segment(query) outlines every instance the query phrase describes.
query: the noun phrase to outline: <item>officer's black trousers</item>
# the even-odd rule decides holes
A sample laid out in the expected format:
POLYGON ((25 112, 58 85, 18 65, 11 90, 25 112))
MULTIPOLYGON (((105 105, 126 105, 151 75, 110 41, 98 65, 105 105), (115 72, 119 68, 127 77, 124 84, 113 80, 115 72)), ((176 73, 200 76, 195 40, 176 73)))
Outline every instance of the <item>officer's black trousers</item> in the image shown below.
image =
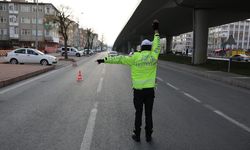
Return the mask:
POLYGON ((151 134, 153 127, 152 112, 154 99, 155 95, 154 94, 154 88, 146 88, 148 89, 144 89, 138 90, 139 89, 134 89, 134 105, 136 110, 135 117, 135 130, 140 132, 141 127, 142 123, 142 119, 143 107, 144 104, 145 112, 145 128, 146 132, 150 132, 151 134))

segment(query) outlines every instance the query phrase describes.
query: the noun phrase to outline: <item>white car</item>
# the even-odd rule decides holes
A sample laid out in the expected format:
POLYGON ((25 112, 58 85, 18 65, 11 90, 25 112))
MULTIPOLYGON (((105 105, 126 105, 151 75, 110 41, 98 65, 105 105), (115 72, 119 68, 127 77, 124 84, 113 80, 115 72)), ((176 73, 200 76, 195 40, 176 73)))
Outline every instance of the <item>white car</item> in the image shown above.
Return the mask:
POLYGON ((42 65, 50 65, 54 63, 57 63, 57 58, 51 55, 45 54, 38 50, 30 48, 19 48, 7 53, 5 57, 5 59, 6 61, 12 63, 10 64, 27 63, 40 63, 42 65))
POLYGON ((117 51, 110 51, 108 54, 108 56, 112 56, 110 57, 114 56, 118 56, 118 55, 117 51))
MULTIPOLYGON (((67 52, 68 56, 75 56, 80 57, 84 55, 84 52, 83 51, 79 51, 79 50, 73 47, 67 47, 67 52)), ((64 56, 65 54, 65 49, 63 46, 61 49, 60 47, 61 53, 61 55, 64 56)))
POLYGON ((244 54, 239 54, 235 55, 231 57, 232 61, 241 61, 250 62, 250 57, 244 54))

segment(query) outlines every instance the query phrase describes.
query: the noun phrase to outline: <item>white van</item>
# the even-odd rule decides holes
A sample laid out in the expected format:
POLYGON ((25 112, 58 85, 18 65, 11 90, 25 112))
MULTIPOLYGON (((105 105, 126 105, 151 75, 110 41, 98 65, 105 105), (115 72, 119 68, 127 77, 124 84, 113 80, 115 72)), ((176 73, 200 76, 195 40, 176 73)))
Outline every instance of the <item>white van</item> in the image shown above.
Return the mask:
POLYGON ((172 50, 173 54, 177 54, 181 55, 185 54, 185 51, 186 49, 184 45, 175 45, 173 49, 172 50))
MULTIPOLYGON (((84 55, 84 52, 83 51, 79 51, 79 50, 73 47, 67 47, 67 52, 68 56, 75 56, 80 57, 84 55)), ((61 53, 61 55, 64 56, 65 54, 65 49, 63 46, 61 49, 60 47, 61 53)))

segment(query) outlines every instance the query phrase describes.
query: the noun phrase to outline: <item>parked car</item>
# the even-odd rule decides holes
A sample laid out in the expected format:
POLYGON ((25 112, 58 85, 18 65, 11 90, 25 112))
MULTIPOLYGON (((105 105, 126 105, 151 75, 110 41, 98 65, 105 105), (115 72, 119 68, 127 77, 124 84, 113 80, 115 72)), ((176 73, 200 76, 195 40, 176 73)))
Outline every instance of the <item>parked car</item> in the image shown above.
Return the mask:
POLYGON ((108 54, 108 56, 112 56, 110 57, 114 56, 118 56, 118 55, 117 51, 110 51, 108 54))
MULTIPOLYGON (((80 57, 84 55, 84 52, 83 51, 79 51, 79 50, 73 47, 67 47, 67 52, 68 56, 75 56, 80 57)), ((65 48, 64 47, 60 48, 61 50, 61 55, 64 56, 65 54, 65 48)))
POLYGON ((50 65, 54 63, 57 63, 57 58, 51 55, 45 54, 40 51, 36 49, 28 48, 19 48, 7 53, 5 59, 6 61, 12 63, 10 64, 27 63, 40 63, 42 65, 50 65))
POLYGON ((89 55, 91 55, 95 54, 95 50, 93 50, 91 49, 89 53, 91 54, 89 55))
POLYGON ((131 52, 130 51, 129 56, 131 56, 135 53, 133 52, 131 52))
POLYGON ((86 56, 87 54, 90 55, 94 54, 94 51, 91 49, 84 49, 84 52, 86 56))
POLYGON ((249 62, 250 61, 250 57, 244 54, 238 54, 236 55, 235 55, 231 57, 232 61, 242 61, 249 62))
POLYGON ((79 51, 83 52, 84 57, 87 53, 86 49, 79 49, 79 51))

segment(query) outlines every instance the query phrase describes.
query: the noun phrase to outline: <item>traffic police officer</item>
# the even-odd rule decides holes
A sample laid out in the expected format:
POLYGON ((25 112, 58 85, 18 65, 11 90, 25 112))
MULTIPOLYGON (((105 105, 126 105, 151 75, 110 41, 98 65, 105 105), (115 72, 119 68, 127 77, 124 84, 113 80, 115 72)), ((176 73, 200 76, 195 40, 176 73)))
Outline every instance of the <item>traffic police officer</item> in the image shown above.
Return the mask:
POLYGON ((128 65, 131 69, 131 75, 134 93, 134 105, 136 110, 135 117, 135 122, 134 126, 135 126, 132 137, 135 141, 140 142, 140 136, 142 120, 143 104, 145 105, 145 123, 146 141, 149 142, 151 141, 151 135, 153 131, 153 126, 152 113, 154 98, 155 97, 154 90, 156 83, 157 62, 160 51, 160 39, 158 30, 159 26, 158 20, 154 20, 152 25, 154 32, 154 38, 153 43, 146 39, 142 41, 141 46, 141 52, 136 52, 130 56, 123 56, 123 55, 111 57, 107 57, 103 59, 97 59, 98 64, 102 63, 117 64, 121 64, 128 65))

